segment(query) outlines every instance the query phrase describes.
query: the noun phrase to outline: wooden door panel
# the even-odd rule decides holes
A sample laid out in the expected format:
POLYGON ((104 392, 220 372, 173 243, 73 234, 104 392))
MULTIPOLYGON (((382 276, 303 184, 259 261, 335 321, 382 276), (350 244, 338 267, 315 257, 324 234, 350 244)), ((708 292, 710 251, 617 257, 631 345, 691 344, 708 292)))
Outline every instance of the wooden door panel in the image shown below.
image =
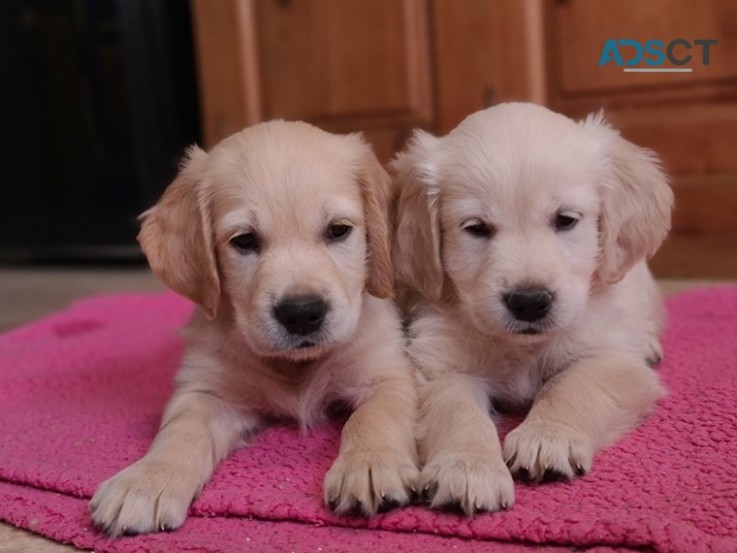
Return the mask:
MULTIPOLYGON (((554 60, 558 88, 562 93, 575 94, 620 90, 635 87, 690 86, 728 79, 737 79, 737 59, 731 54, 737 50, 737 3, 732 0, 707 0, 696 2, 689 0, 619 0, 615 2, 594 2, 583 0, 566 0, 553 4, 549 29, 555 52, 554 60), (718 44, 710 48, 710 66, 701 65, 701 48, 693 46, 689 53, 681 47, 676 51, 679 56, 688 53, 693 56, 693 73, 623 73, 623 69, 612 64, 599 68, 599 61, 605 41, 609 39, 634 39, 643 42, 656 38, 667 44, 674 38, 683 38, 693 43, 694 39, 718 39, 718 44)), ((633 50, 622 49, 622 54, 627 57, 633 56, 633 50)), ((674 67, 666 61, 665 67, 674 67)))
POLYGON ((429 46, 427 31, 427 10, 423 0, 306 0, 294 1, 258 0, 255 6, 258 31, 265 118, 281 117, 319 122, 342 118, 360 119, 381 117, 410 119, 421 122, 430 117, 429 46))
POLYGON ((663 159, 670 174, 677 176, 683 175, 737 172, 737 102, 711 102, 702 104, 696 104, 653 106, 644 109, 636 107, 611 112, 609 118, 623 133, 629 139, 635 143, 656 150, 663 159))

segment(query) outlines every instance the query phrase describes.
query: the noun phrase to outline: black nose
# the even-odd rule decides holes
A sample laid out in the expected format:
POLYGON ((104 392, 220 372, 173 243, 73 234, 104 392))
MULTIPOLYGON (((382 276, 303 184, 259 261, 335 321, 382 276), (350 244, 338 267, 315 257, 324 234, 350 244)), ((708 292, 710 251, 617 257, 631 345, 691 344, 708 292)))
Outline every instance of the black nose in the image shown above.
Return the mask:
POLYGON ((328 309, 326 302, 320 296, 314 295, 309 296, 291 297, 284 298, 273 310, 274 316, 290 334, 299 335, 306 335, 315 332, 321 327, 328 309))
POLYGON ((537 321, 543 318, 549 313, 554 297, 553 293, 545 289, 532 288, 528 289, 517 289, 503 296, 503 300, 508 309, 517 320, 521 321, 532 322, 537 321))

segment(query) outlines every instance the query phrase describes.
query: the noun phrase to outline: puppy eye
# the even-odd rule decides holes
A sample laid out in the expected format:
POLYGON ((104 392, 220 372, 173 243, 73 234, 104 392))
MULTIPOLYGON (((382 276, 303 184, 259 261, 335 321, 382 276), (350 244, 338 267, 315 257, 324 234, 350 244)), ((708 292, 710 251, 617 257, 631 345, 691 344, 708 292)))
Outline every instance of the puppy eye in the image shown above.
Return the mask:
POLYGON ((346 238, 351 232, 353 227, 343 224, 333 224, 328 227, 327 232, 328 239, 335 241, 338 241, 346 238))
POLYGON ((565 231, 570 230, 576 226, 579 221, 579 219, 574 216, 560 213, 555 216, 554 223, 553 223, 556 230, 561 231, 565 231))
POLYGON ((466 232, 471 235, 475 237, 485 238, 489 238, 492 234, 492 230, 490 226, 483 222, 477 219, 472 219, 464 224, 462 228, 466 232))
POLYGON ((230 240, 231 245, 237 250, 244 253, 258 252, 260 245, 258 237, 253 233, 245 233, 235 237, 230 240))

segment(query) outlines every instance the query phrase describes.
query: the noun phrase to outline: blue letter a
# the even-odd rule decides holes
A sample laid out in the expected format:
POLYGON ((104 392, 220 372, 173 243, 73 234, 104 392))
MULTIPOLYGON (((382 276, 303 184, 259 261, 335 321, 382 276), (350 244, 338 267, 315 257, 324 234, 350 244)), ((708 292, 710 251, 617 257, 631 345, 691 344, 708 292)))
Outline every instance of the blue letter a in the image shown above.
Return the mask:
POLYGON ((615 61, 617 66, 623 66, 623 61, 621 55, 618 49, 616 41, 613 39, 607 39, 604 46, 599 62, 599 66, 603 66, 611 61, 615 61))

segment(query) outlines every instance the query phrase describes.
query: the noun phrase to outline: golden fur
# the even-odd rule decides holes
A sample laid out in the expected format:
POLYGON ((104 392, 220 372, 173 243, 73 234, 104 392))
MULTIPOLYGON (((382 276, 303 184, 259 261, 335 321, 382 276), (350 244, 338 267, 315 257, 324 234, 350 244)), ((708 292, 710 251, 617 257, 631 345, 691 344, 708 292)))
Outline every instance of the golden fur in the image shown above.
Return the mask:
POLYGON ((368 516, 383 508, 407 503, 417 475, 414 435, 415 395, 413 368, 403 352, 404 340, 392 300, 393 284, 390 251, 390 215, 395 198, 392 182, 360 135, 335 136, 304 123, 275 121, 254 126, 223 140, 209 154, 193 146, 178 175, 156 206, 144 214, 139 240, 155 273, 167 285, 201 305, 185 331, 187 349, 176 380, 176 390, 165 411, 159 431, 147 455, 99 486, 91 503, 92 519, 112 535, 174 529, 184 522, 189 506, 219 462, 268 420, 289 417, 307 429, 322 421, 329 402, 345 402, 355 410, 343 429, 340 453, 324 480, 325 502, 341 514, 356 509, 368 516), (291 334, 276 320, 275 307, 282 298, 309 294, 323 298, 329 308, 321 328, 309 338, 291 334), (259 248, 244 252, 232 240, 250 233, 258 237, 259 248), (333 225, 349 226, 352 230, 341 240, 327 237, 333 225))
POLYGON ((420 482, 433 507, 458 505, 467 513, 505 508, 514 502, 512 474, 537 481, 552 478, 569 479, 590 469, 595 452, 631 429, 649 413, 664 390, 648 364, 661 358, 658 336, 663 319, 659 293, 643 261, 656 251, 669 229, 673 193, 654 153, 627 142, 597 114, 579 123, 533 104, 503 104, 471 115, 447 136, 438 138, 417 130, 409 147, 393 163, 401 190, 394 257, 397 279, 404 285, 411 316, 409 353, 422 371, 419 432, 420 482), (539 322, 517 320, 504 304, 512 291, 541 288, 552 301, 549 314, 539 322), (530 411, 522 424, 507 436, 503 449, 489 414, 498 405, 530 411))

